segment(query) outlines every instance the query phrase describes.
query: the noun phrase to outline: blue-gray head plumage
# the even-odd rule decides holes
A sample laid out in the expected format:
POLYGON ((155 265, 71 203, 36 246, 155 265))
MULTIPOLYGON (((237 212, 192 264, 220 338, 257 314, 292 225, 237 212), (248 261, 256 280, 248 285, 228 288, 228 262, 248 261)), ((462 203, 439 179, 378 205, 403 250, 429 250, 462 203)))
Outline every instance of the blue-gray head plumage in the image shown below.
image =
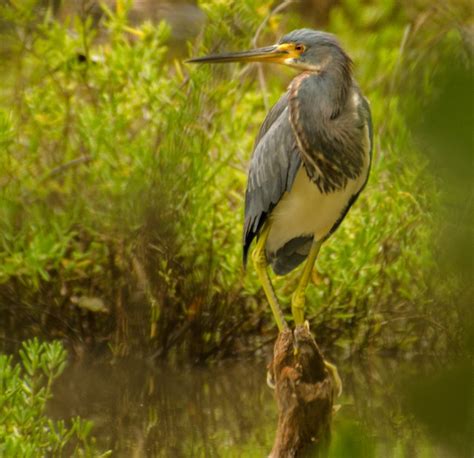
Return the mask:
POLYGON ((327 68, 337 68, 342 72, 350 75, 352 62, 350 58, 343 49, 337 38, 332 34, 325 32, 306 28, 295 30, 285 35, 279 40, 279 44, 292 43, 304 46, 304 52, 290 64, 293 66, 305 70, 317 70, 321 71, 327 68))
POLYGON ((335 35, 327 32, 319 31, 307 28, 303 28, 292 31, 285 35, 279 40, 279 44, 286 43, 295 43, 299 42, 305 45, 310 46, 336 46, 340 47, 339 42, 335 35))

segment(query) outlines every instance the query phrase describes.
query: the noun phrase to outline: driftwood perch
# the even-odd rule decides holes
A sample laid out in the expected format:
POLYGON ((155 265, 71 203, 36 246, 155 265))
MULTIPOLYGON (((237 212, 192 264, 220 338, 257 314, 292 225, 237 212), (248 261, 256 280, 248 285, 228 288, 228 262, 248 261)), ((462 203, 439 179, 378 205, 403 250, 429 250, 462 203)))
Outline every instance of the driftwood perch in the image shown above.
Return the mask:
POLYGON ((275 391, 279 414, 277 432, 270 458, 283 458, 312 456, 323 456, 329 444, 334 399, 341 387, 336 368, 325 361, 314 339, 306 326, 298 326, 294 331, 287 329, 280 333, 275 343, 273 359, 269 366, 269 377, 275 386, 275 391))

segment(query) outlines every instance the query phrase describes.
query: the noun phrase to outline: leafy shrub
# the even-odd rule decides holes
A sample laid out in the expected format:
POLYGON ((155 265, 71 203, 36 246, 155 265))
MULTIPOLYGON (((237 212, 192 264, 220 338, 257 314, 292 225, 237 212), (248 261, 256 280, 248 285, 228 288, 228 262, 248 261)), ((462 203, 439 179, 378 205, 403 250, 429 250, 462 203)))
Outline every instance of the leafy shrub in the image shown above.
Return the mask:
MULTIPOLYGON (((133 29, 127 21, 127 9, 106 10, 100 25, 101 39, 89 16, 77 16, 62 24, 32 1, 1 5, 2 16, 12 25, 3 32, 13 51, 0 101, 0 312, 4 329, 23 338, 32 332, 59 335, 99 344, 106 342, 117 355, 141 349, 163 357, 199 360, 231 354, 272 321, 252 268, 244 278, 240 248, 245 172, 255 134, 266 113, 262 89, 270 102, 276 101, 289 77, 285 74, 265 73, 266 87, 256 83, 252 71, 235 66, 203 66, 189 68, 173 58, 169 26, 145 24, 133 29), (18 329, 17 322, 30 323, 18 329)), ((414 59, 420 55, 415 42, 404 48, 407 21, 416 21, 425 5, 403 10, 393 1, 370 3, 350 0, 333 9, 328 29, 338 34, 355 61, 356 75, 372 105, 375 129, 375 161, 368 187, 337 233, 323 248, 318 266, 322 273, 322 284, 309 290, 308 313, 321 341, 353 351, 370 347, 410 350, 445 344, 446 339, 434 317, 440 312, 432 307, 437 280, 432 247, 433 209, 438 205, 439 189, 414 139, 402 106, 410 96, 414 105, 418 97, 403 92, 401 80, 417 76, 404 68, 402 51, 414 59)), ((219 49, 248 49, 253 34, 269 12, 270 3, 223 1, 200 1, 199 5, 207 17, 206 27, 189 51, 194 56, 219 49)), ((273 41, 282 30, 301 26, 302 19, 292 13, 271 17, 267 41, 273 41)), ((289 299, 298 277, 299 271, 276 282, 280 297, 289 299)), ((429 87, 429 68, 424 73, 422 91, 429 87)), ((456 289, 443 282, 450 298, 456 289)))
POLYGON ((0 355, 0 455, 9 457, 68 456, 108 456, 108 454, 99 454, 94 445, 94 441, 91 437, 92 423, 77 417, 67 422, 63 420, 53 420, 46 415, 46 404, 52 393, 52 384, 63 372, 67 357, 66 352, 60 342, 41 343, 36 339, 24 342, 19 352, 22 363, 14 363, 12 356, 0 355))

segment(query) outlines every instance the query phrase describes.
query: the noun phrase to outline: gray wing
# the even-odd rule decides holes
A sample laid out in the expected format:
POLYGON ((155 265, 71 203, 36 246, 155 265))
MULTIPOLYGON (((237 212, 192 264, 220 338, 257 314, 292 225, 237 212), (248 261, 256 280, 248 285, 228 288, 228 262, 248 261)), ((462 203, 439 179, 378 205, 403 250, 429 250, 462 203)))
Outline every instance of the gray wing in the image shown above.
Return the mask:
POLYGON ((245 218, 243 236, 243 257, 245 266, 249 248, 253 240, 258 234, 269 214, 284 194, 291 189, 296 174, 301 164, 301 160, 294 135, 290 124, 288 112, 288 95, 284 94, 269 112, 261 128, 256 140, 250 164, 245 200, 245 218))

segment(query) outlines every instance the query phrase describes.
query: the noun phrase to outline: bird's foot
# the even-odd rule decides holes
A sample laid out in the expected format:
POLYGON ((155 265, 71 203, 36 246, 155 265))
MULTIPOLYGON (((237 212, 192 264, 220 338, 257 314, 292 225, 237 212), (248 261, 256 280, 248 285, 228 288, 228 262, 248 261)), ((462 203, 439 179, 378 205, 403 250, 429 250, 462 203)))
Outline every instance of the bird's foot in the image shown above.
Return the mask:
POLYGON ((339 375, 338 371, 337 366, 331 363, 324 359, 324 363, 325 367, 334 383, 334 390, 336 397, 340 397, 342 393, 342 381, 339 375))
POLYGON ((274 376, 270 370, 268 370, 266 376, 266 381, 267 385, 270 389, 275 390, 276 384, 274 377, 274 376))
MULTIPOLYGON (((335 396, 340 397, 343 390, 342 380, 340 376, 338 371, 337 366, 324 359, 324 365, 330 376, 333 381, 334 387, 335 396)), ((304 320, 304 326, 309 333, 310 331, 310 325, 308 320, 304 320)))

